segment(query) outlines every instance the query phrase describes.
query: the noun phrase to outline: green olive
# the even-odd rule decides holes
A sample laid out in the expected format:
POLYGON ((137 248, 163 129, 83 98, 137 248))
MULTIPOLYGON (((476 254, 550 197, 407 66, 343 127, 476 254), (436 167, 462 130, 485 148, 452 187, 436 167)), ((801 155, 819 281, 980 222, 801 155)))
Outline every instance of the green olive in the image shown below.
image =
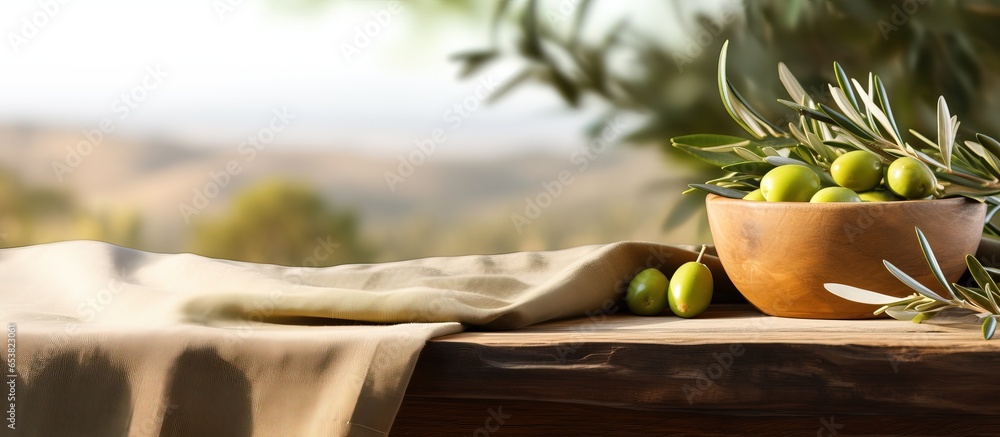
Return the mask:
POLYGON ((857 192, 873 190, 880 184, 883 176, 883 165, 881 159, 876 155, 867 151, 857 150, 846 153, 835 159, 830 168, 830 172, 835 182, 841 186, 857 192))
POLYGON ((907 199, 918 199, 925 198, 934 193, 937 183, 935 175, 923 162, 911 157, 902 157, 895 160, 888 168, 886 176, 886 184, 891 191, 897 195, 907 199))
POLYGON ((758 201, 766 201, 760 189, 755 190, 750 192, 745 196, 744 195, 743 200, 758 201))
POLYGON ((820 188, 820 178, 811 168, 801 165, 783 165, 768 171, 761 180, 760 190, 768 202, 807 202, 820 188))
POLYGON ((897 201, 902 200, 890 191, 886 190, 877 190, 875 191, 870 191, 858 193, 858 195, 862 201, 867 202, 880 202, 897 201))
POLYGON ((696 261, 684 263, 674 272, 669 284, 669 304, 671 311, 679 317, 688 318, 694 317, 702 313, 710 304, 713 293, 713 280, 711 272, 708 267, 700 262, 705 250, 704 246, 696 261))
POLYGON ((648 316, 655 315, 663 311, 668 305, 667 291, 668 281, 665 275, 656 268, 647 268, 639 273, 631 280, 626 293, 626 303, 631 312, 637 315, 648 316))
POLYGON ((820 190, 809 200, 813 203, 836 202, 861 202, 859 195, 852 190, 842 187, 828 187, 820 190))

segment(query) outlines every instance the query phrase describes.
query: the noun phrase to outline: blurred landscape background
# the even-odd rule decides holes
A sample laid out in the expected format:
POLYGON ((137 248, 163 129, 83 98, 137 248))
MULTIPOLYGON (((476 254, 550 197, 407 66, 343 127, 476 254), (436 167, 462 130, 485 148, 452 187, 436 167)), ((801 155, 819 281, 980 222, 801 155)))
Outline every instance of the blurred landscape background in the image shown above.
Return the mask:
POLYGON ((290 265, 320 266, 432 256, 551 249, 632 239, 687 244, 711 241, 701 212, 702 194, 680 196, 686 185, 719 175, 668 146, 671 136, 707 132, 744 135, 720 105, 716 80, 719 47, 730 39, 729 77, 770 120, 787 117, 775 99, 787 97, 777 78, 777 62, 784 61, 806 87, 825 91, 834 59, 861 82, 870 70, 885 80, 898 121, 920 131, 932 130, 936 97, 943 94, 963 123, 959 141, 977 132, 1000 135, 996 41, 1000 41, 1000 5, 992 1, 789 1, 553 0, 549 1, 323 0, 288 2, 257 0, 180 1, 153 5, 109 0, 84 4, 44 0, 0 5, 0 27, 7 37, 0 58, 0 248, 74 239, 94 239, 157 252, 193 252, 209 256, 290 265))

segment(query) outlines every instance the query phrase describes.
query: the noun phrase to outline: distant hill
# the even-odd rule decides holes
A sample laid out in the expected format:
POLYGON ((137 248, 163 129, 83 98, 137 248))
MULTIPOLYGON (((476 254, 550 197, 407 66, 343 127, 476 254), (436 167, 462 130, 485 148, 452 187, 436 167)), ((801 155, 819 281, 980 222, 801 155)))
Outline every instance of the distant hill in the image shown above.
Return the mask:
POLYGON ((661 225, 690 177, 686 172, 671 172, 657 150, 650 148, 616 148, 589 159, 580 154, 526 154, 496 158, 462 158, 443 154, 431 156, 392 191, 385 179, 385 171, 398 171, 398 156, 271 146, 250 159, 234 146, 184 145, 161 139, 138 141, 108 137, 58 181, 52 163, 67 164, 67 152, 83 138, 80 133, 11 126, 0 128, 0 163, 32 184, 57 186, 72 191, 84 204, 96 209, 134 208, 143 216, 146 248, 163 251, 184 251, 188 227, 180 210, 180 204, 193 205, 198 190, 207 198, 216 192, 211 174, 221 183, 230 161, 237 163, 241 172, 231 176, 199 216, 222 212, 234 194, 252 184, 266 178, 290 178, 313 184, 334 204, 356 208, 363 221, 365 238, 380 249, 380 259, 554 248, 630 239, 691 243, 705 240, 694 222, 665 233, 661 225), (555 197, 546 207, 546 198, 555 197))

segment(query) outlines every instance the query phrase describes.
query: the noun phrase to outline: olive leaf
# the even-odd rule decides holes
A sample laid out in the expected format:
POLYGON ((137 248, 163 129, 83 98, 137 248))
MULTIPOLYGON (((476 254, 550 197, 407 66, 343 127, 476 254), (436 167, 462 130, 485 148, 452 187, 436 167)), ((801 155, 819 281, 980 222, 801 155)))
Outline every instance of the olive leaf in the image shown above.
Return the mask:
POLYGON ((838 62, 834 61, 834 68, 836 77, 841 90, 841 95, 845 97, 856 112, 860 110, 852 88, 850 80, 838 62))
POLYGON ((952 148, 955 139, 954 124, 945 100, 943 96, 938 98, 937 112, 938 144, 945 167, 951 169, 951 160, 952 148))
POLYGON ((936 259, 924 233, 917 227, 916 230, 918 241, 924 256, 933 274, 942 286, 950 295, 952 299, 957 299, 957 297, 950 286, 950 282, 946 278, 939 264, 936 259))
POLYGON ((892 128, 891 131, 895 133, 895 138, 901 138, 900 132, 897 126, 889 103, 887 94, 883 84, 877 75, 874 75, 874 81, 876 90, 881 108, 892 128))
POLYGON ((805 106, 807 103, 812 101, 812 98, 808 96, 804 89, 795 77, 783 62, 779 62, 778 66, 779 74, 779 79, 786 90, 796 104, 805 106))
POLYGON ((982 330, 984 339, 988 340, 992 338, 996 330, 997 324, 997 316, 990 316, 983 319, 982 330))
POLYGON ((861 89, 857 81, 854 81, 855 85, 858 86, 858 92, 864 105, 869 110, 871 115, 875 118, 892 137, 898 147, 903 148, 903 143, 899 137, 898 133, 894 130, 894 126, 885 114, 875 103, 872 97, 861 89))
POLYGON ((943 302, 947 302, 947 300, 937 294, 904 272, 899 269, 887 260, 883 260, 884 265, 888 269, 890 273, 906 285, 922 295, 937 301, 943 302))
POLYGON ((977 133, 976 135, 978 142, 984 146, 993 156, 1000 156, 1000 142, 987 135, 977 133))
MULTIPOLYGON (((864 150, 878 155, 886 164, 901 157, 912 157, 926 164, 934 173, 938 182, 932 192, 933 197, 963 196, 977 199, 1000 194, 1000 142, 986 135, 976 134, 977 142, 955 142, 961 124, 956 116, 952 115, 944 98, 939 98, 937 108, 937 129, 935 141, 915 130, 909 129, 917 140, 912 144, 905 141, 891 107, 885 84, 877 75, 869 73, 867 87, 847 75, 840 63, 834 62, 835 83, 828 86, 833 103, 829 105, 818 102, 809 95, 784 63, 778 63, 778 77, 791 100, 776 99, 780 103, 794 111, 799 123, 790 122, 780 128, 758 112, 730 81, 727 71, 729 41, 725 41, 719 55, 717 83, 723 106, 732 119, 744 130, 752 135, 752 139, 715 139, 707 144, 694 144, 690 136, 671 138, 672 145, 696 157, 733 173, 732 177, 744 175, 759 176, 766 168, 760 160, 775 166, 790 164, 784 160, 793 159, 816 170, 824 185, 835 186, 828 169, 836 157, 853 150, 864 150)), ((728 177, 707 184, 726 187, 748 187, 739 181, 728 177)), ((986 221, 982 232, 1000 235, 1000 228, 986 221)), ((953 298, 958 298, 947 282, 935 275, 953 298)))
POLYGON ((695 134, 691 135, 687 135, 671 138, 671 142, 676 145, 681 144, 710 151, 730 151, 737 147, 745 147, 751 144, 750 140, 739 137, 715 134, 695 134))
POLYGON ((732 102, 730 93, 729 82, 726 73, 726 63, 729 40, 726 40, 723 45, 719 60, 718 86, 721 99, 725 108, 731 117, 735 121, 745 130, 758 138, 763 138, 762 132, 758 129, 752 129, 742 114, 740 114, 735 106, 732 102))
POLYGON ((721 196, 731 198, 741 199, 749 193, 716 185, 706 184, 690 184, 689 187, 698 189, 721 196))
POLYGON ((824 113, 818 110, 801 105, 796 103, 781 99, 777 99, 778 102, 793 109, 794 109, 804 116, 808 117, 820 122, 830 124, 835 124, 834 120, 824 113))
POLYGON ((949 293, 949 298, 942 297, 897 268, 887 260, 883 260, 884 266, 899 280, 917 292, 904 298, 897 298, 847 285, 830 283, 824 284, 824 288, 831 293, 845 299, 861 303, 883 305, 872 313, 878 315, 884 313, 898 320, 908 320, 919 323, 944 314, 943 318, 952 323, 966 320, 974 314, 982 318, 982 328, 984 339, 992 339, 996 329, 996 319, 1000 317, 1000 290, 985 267, 972 255, 966 255, 966 264, 972 276, 980 288, 968 287, 953 283, 948 283, 923 232, 917 227, 916 232, 923 255, 935 277, 949 293))
POLYGON ((771 170, 775 168, 775 165, 763 160, 761 161, 748 161, 731 164, 721 167, 723 170, 748 175, 758 175, 762 176, 771 170))
POLYGON ((868 304, 884 305, 892 303, 898 303, 899 298, 843 284, 827 283, 823 286, 829 292, 847 300, 868 304))

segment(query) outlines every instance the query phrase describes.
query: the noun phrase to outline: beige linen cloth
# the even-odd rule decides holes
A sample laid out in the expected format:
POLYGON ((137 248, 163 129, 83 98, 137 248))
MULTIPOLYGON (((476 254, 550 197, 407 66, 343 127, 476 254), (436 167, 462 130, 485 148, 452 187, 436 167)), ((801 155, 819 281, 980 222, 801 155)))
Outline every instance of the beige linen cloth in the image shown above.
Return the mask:
MULTIPOLYGON (((2 434, 29 436, 108 435, 153 436, 301 436, 324 435, 379 436, 388 434, 421 349, 428 339, 462 331, 466 326, 502 330, 599 311, 617 300, 632 276, 650 265, 668 272, 697 256, 693 247, 627 242, 554 251, 423 259, 372 265, 346 265, 328 268, 296 268, 218 260, 187 254, 155 254, 89 241, 76 241, 0 250, 0 323, 16 325, 15 431, 4 425, 2 434)), ((724 289, 727 282, 715 256, 706 260, 724 289)))

